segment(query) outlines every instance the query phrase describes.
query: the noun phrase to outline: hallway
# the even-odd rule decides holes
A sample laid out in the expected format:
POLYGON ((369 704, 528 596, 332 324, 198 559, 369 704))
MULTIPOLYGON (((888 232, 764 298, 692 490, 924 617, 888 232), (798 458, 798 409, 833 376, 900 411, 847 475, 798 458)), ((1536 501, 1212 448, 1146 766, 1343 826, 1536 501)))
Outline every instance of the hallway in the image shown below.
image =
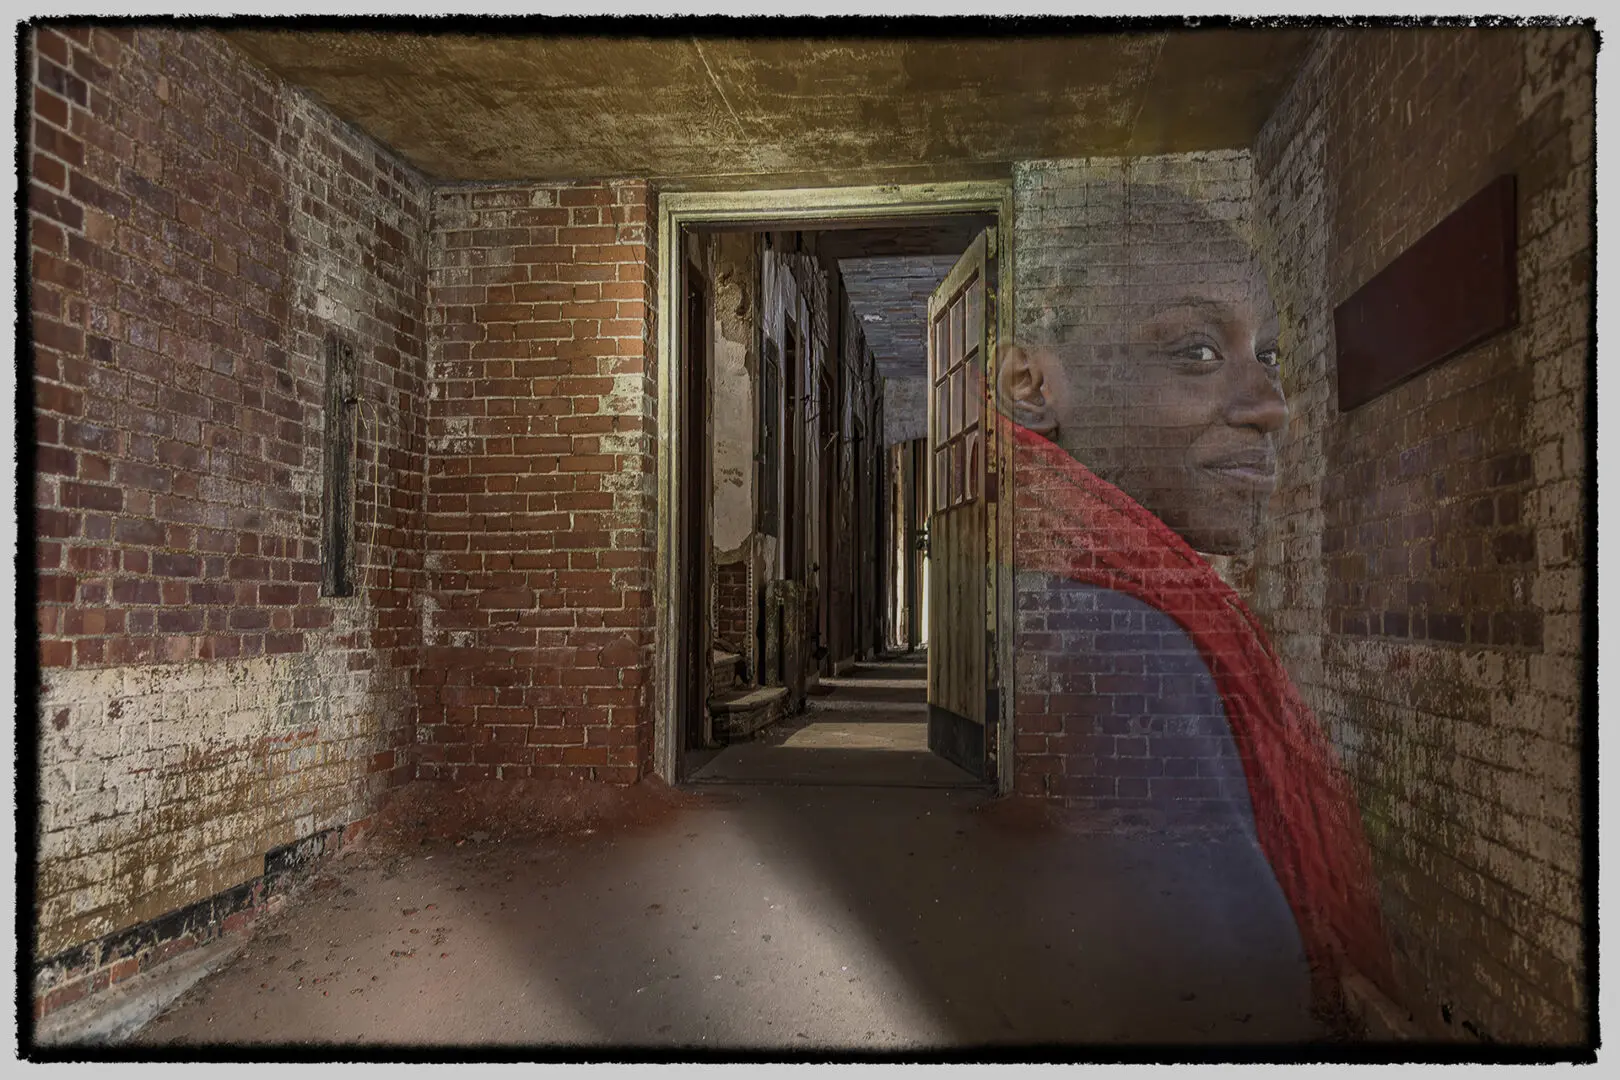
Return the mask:
POLYGON ((774 783, 928 787, 979 786, 978 779, 927 750, 926 655, 925 650, 881 660, 858 663, 844 676, 822 678, 816 691, 808 697, 805 711, 762 730, 755 738, 730 744, 703 761, 688 777, 695 784, 774 783))
POLYGON ((1509 1046, 1596 1057, 1598 680, 1595 18, 1504 25, 1096 23, 1040 19, 864 24, 657 21, 621 34, 578 20, 265 26, 41 17, 19 25, 19 432, 17 841, 21 1055, 62 1056, 151 1020, 141 1039, 526 1045, 797 1050, 1293 1042, 1361 1033, 1487 1056, 1509 1046))
POLYGON ((663 825, 515 841, 379 845, 328 865, 302 897, 261 923, 243 954, 147 1027, 134 1041, 145 1044, 294 1042, 641 1046, 867 1052, 1005 1044, 1290 1043, 1327 1037, 1307 1011, 1304 981, 1280 897, 1249 878, 1248 840, 1234 835, 1087 832, 1077 821, 1031 820, 1029 807, 961 789, 743 785, 693 798, 663 825))

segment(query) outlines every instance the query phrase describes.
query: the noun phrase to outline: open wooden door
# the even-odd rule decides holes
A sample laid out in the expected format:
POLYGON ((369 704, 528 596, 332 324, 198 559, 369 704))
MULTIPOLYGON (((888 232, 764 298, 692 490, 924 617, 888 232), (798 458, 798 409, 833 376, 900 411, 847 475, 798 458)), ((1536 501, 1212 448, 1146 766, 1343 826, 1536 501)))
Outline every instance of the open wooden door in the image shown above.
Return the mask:
POLYGON ((981 232, 930 299, 928 344, 930 387, 928 410, 928 572, 927 576, 929 747, 934 752, 982 778, 993 779, 999 705, 993 657, 996 630, 995 573, 992 565, 995 487, 989 436, 993 418, 988 407, 986 369, 995 347, 994 229, 981 232))

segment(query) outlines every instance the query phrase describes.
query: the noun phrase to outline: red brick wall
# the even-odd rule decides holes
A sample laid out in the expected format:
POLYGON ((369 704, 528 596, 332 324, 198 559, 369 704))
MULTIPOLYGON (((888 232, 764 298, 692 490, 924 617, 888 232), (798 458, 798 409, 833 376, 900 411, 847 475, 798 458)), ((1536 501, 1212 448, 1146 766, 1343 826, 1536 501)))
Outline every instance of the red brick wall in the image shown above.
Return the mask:
POLYGON ((409 768, 394 752, 413 741, 414 703, 406 674, 415 663, 423 438, 426 186, 407 167, 208 33, 42 27, 28 43, 28 224, 36 473, 33 485, 40 646, 41 840, 38 881, 40 957, 176 908, 259 875, 269 848, 365 817, 409 768), (359 450, 362 587, 353 599, 319 598, 323 336, 334 327, 356 346, 362 393, 374 416, 359 450), (375 490, 383 491, 374 544, 369 534, 375 490))
POLYGON ((1338 743, 1356 778, 1408 993, 1419 1021, 1440 1033, 1508 1040, 1579 1040, 1590 1004, 1582 984, 1580 753, 1584 533, 1585 405, 1590 359, 1593 40, 1579 30, 1404 30, 1331 33, 1264 130, 1255 151, 1257 217, 1283 313, 1286 386, 1292 414, 1270 532, 1253 561, 1254 600, 1296 679, 1338 743), (1518 174, 1520 326, 1409 381, 1347 415, 1335 402, 1331 309, 1497 174, 1518 174))
POLYGON ((715 563, 716 618, 715 633, 717 647, 723 647, 746 657, 750 651, 750 595, 748 577, 748 565, 746 561, 715 563))
POLYGON ((651 194, 642 182, 442 189, 435 195, 430 297, 432 401, 428 428, 426 650, 419 674, 419 776, 425 779, 571 777, 630 782, 651 768, 652 728, 646 702, 652 633, 654 373, 651 363, 655 304, 651 194))

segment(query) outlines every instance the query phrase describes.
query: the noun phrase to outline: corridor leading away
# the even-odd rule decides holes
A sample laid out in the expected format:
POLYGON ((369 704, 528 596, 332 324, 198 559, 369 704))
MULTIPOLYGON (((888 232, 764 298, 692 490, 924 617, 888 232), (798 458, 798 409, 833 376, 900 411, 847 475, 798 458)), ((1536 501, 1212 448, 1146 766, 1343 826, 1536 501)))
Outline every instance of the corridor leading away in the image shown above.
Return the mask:
POLYGON ((1175 1047, 1143 1059, 1355 1036, 1356 1046, 1270 1057, 1434 1057, 1596 1061, 1598 641, 1595 19, 1503 25, 1082 25, 1074 20, 599 24, 539 17, 474 24, 208 25, 50 16, 19 24, 19 258, 19 480, 32 508, 18 532, 18 1056, 68 1060, 106 1041, 593 1046, 571 1057, 681 1059, 694 1046, 776 1057, 1030 1046, 1175 1047))
POLYGON ((1307 992, 1287 909, 1242 835, 1096 832, 969 789, 740 784, 695 795, 667 793, 680 807, 658 824, 525 839, 378 843, 329 865, 285 911, 262 921, 242 955, 146 1028, 138 1042, 512 1043, 873 1052, 992 1044, 1162 1042, 1294 1042, 1329 1037, 1307 1012, 1307 992))
POLYGON ((891 786, 953 787, 980 785, 979 779, 929 751, 927 744, 926 651, 859 663, 842 677, 823 677, 807 700, 805 711, 766 728, 753 739, 729 744, 692 770, 689 780, 701 784, 751 783, 845 784, 891 786))

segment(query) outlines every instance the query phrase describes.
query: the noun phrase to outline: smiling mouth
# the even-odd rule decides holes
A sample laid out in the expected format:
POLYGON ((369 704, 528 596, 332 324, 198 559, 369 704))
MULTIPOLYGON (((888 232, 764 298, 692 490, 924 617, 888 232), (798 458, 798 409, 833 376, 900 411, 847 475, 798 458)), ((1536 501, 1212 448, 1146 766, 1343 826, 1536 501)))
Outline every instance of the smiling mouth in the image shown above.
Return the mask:
POLYGON ((1276 480, 1275 460, 1268 456, 1246 456, 1209 463, 1204 468, 1225 480, 1247 487, 1260 488, 1274 487, 1276 480))

